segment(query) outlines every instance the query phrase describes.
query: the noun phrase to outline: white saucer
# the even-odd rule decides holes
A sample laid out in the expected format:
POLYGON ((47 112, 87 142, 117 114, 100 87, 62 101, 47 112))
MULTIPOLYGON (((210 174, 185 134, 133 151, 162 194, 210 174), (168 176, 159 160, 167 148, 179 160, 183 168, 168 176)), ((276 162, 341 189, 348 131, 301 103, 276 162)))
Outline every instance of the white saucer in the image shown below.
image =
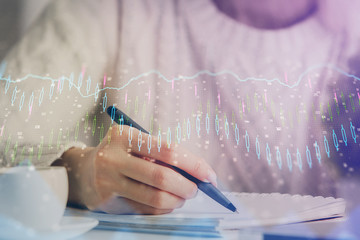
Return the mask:
POLYGON ((86 232, 94 227, 98 224, 98 220, 92 218, 80 217, 64 216, 59 224, 58 228, 38 231, 25 227, 18 222, 0 217, 0 239, 10 239, 8 240, 17 239, 32 239, 36 240, 49 239, 57 239, 62 240, 72 238, 82 234, 86 232))

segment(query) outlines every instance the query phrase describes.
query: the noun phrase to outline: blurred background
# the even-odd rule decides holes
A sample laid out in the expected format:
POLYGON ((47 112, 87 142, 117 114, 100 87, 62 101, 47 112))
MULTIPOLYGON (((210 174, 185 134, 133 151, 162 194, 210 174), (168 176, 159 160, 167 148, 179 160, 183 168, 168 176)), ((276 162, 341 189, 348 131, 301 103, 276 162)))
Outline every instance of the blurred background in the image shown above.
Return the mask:
POLYGON ((44 8, 49 2, 54 0, 0 0, 0 62, 6 55, 6 54, 11 48, 21 37, 27 30, 38 16, 44 8))

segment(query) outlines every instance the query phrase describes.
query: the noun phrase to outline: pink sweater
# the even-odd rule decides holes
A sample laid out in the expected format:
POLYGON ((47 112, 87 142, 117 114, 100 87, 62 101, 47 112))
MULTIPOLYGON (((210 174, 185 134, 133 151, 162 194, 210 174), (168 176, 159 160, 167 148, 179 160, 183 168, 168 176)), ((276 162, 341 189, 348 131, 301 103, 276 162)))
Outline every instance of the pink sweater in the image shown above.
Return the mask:
MULTIPOLYGON (((2 165, 15 165, 27 158, 37 165, 47 165, 71 146, 96 146, 111 124, 111 120, 103 111, 106 106, 115 105, 157 136, 160 130, 162 139, 168 139, 170 147, 176 143, 182 144, 192 152, 206 158, 217 172, 220 183, 226 190, 260 192, 280 192, 331 195, 335 194, 334 182, 337 176, 333 163, 336 157, 332 143, 331 129, 323 126, 322 116, 331 123, 330 114, 326 109, 332 102, 338 79, 349 79, 331 66, 336 66, 348 73, 347 61, 354 53, 349 32, 330 32, 322 23, 317 14, 291 27, 278 30, 260 30, 238 23, 220 12, 210 0, 184 1, 108 1, 90 0, 85 3, 81 1, 57 1, 48 8, 22 41, 12 50, 6 59, 6 69, 1 84, 7 93, 0 96, 2 107, 0 127, 4 126, 1 139, 2 165), (327 139, 333 154, 327 156, 324 135, 327 139), (15 82, 9 84, 4 80, 9 74, 15 82)), ((137 144, 137 136, 133 136, 133 144, 137 144)), ((335 117, 336 110, 332 105, 332 113, 335 117)), ((151 151, 157 151, 156 146, 152 146, 151 151)), ((337 132, 341 144, 341 132, 337 132)))

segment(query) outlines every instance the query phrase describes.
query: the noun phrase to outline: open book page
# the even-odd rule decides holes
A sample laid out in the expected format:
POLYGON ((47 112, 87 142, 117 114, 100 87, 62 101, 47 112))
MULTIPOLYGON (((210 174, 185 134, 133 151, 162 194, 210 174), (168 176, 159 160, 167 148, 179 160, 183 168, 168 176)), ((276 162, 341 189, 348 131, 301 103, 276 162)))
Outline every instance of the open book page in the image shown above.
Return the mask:
POLYGON ((217 233, 218 230, 235 229, 239 229, 251 227, 260 227, 323 219, 343 216, 345 212, 345 201, 341 199, 308 196, 292 195, 275 193, 271 194, 243 193, 224 193, 236 207, 239 213, 234 213, 225 208, 200 191, 195 198, 187 201, 183 207, 175 210, 171 213, 162 215, 115 215, 85 211, 71 210, 71 215, 79 215, 93 217, 100 221, 99 227, 107 229, 132 229, 136 231, 176 231, 217 233))
POLYGON ((177 209, 171 213, 163 216, 177 218, 182 217, 220 219, 221 226, 225 227, 241 227, 256 226, 273 225, 307 221, 334 217, 343 216, 345 212, 345 201, 341 199, 318 197, 283 194, 276 193, 268 194, 246 193, 224 193, 228 198, 236 207, 239 213, 234 213, 225 208, 201 192, 199 192, 196 198, 187 201, 181 209, 177 209))

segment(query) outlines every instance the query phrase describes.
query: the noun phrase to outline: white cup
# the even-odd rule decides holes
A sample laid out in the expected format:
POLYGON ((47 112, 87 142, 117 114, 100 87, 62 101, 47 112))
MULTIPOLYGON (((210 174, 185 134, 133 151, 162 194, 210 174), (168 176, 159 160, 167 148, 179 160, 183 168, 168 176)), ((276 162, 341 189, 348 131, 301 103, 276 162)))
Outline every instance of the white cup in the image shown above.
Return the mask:
POLYGON ((38 230, 56 228, 62 217, 66 206, 68 194, 68 181, 66 169, 63 167, 35 167, 32 166, 28 167, 0 168, 0 215, 17 221, 28 227, 38 230))

